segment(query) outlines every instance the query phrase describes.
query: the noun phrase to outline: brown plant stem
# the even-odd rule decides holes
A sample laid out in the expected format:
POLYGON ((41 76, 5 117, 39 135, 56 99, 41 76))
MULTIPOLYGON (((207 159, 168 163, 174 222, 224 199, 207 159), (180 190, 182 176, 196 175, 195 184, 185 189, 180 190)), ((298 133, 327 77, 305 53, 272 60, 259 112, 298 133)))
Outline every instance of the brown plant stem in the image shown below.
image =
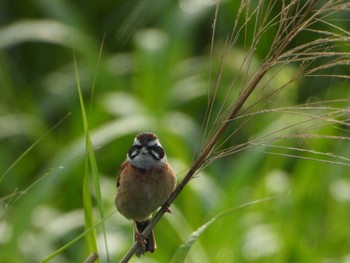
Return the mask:
POLYGON ((90 254, 88 258, 83 262, 85 263, 94 263, 99 257, 100 256, 96 253, 91 253, 93 254, 90 254))

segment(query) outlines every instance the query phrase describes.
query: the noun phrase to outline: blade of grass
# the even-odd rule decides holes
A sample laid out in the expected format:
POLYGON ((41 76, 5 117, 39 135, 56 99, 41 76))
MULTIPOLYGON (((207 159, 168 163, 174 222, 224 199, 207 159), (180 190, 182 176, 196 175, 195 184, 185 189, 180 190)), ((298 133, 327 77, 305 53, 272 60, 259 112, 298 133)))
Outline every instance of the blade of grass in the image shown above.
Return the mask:
MULTIPOLYGON (((99 214, 101 219, 105 217, 103 206, 102 196, 100 184, 99 179, 99 174, 97 165, 94 153, 94 150, 90 135, 88 121, 88 117, 85 109, 84 102, 81 90, 76 60, 74 56, 75 72, 77 81, 77 85, 81 110, 83 121, 84 131, 86 139, 86 148, 88 157, 88 161, 90 166, 93 186, 94 186, 99 214)), ((105 247, 107 262, 109 262, 109 255, 107 241, 106 229, 104 224, 101 225, 104 238, 105 247)), ((99 60, 101 59, 102 49, 104 44, 102 43, 99 54, 99 60)), ((95 79, 93 85, 93 91, 96 81, 96 74, 95 79)), ((91 111, 92 97, 90 103, 90 113, 91 111)), ((94 250, 89 252, 95 252, 94 250)), ((99 70, 97 68, 96 72, 99 70)), ((90 191, 91 194, 91 188, 90 191)), ((83 196, 86 197, 88 196, 83 196)))
MULTIPOLYGON (((96 196, 98 209, 99 209, 100 219, 104 218, 104 213, 102 197, 101 189, 99 179, 99 175, 96 160, 94 154, 94 150, 91 139, 90 135, 88 133, 87 140, 87 147, 88 149, 91 168, 93 180, 93 184, 95 189, 96 196)), ((90 100, 89 109, 89 114, 88 116, 90 117, 92 109, 93 96, 95 89, 97 77, 103 50, 105 38, 106 34, 104 34, 100 47, 97 65, 96 67, 96 71, 92 87, 92 92, 90 100)), ((109 252, 107 242, 107 237, 106 233, 105 226, 106 225, 102 224, 102 228, 103 232, 105 247, 107 262, 110 262, 109 257, 109 252)))
MULTIPOLYGON (((87 229, 88 229, 94 225, 93 214, 93 210, 91 197, 90 195, 91 191, 89 173, 89 168, 88 159, 86 156, 85 161, 85 172, 83 182, 83 198, 84 218, 85 224, 84 226, 86 231, 87 229)), ((88 232, 87 231, 85 236, 86 240, 87 248, 88 252, 93 253, 97 253, 98 251, 97 243, 96 238, 96 232, 94 228, 92 231, 88 232)))
POLYGON ((33 148, 49 134, 56 128, 66 120, 71 113, 69 113, 65 116, 59 121, 51 128, 44 134, 39 138, 24 151, 0 177, 0 184, 2 181, 13 168, 30 152, 33 148))
MULTIPOLYGON (((84 209, 85 229, 90 229, 93 225, 93 216, 91 195, 89 169, 89 165, 95 169, 91 169, 92 174, 96 173, 97 169, 96 162, 92 165, 91 160, 95 161, 89 133, 88 123, 83 99, 78 70, 77 63, 74 52, 73 53, 74 65, 75 71, 75 75, 77 83, 77 87, 79 98, 83 122, 84 132, 86 139, 86 149, 88 154, 85 158, 85 172, 83 182, 83 203, 84 209)), ((90 232, 86 232, 86 239, 87 247, 89 254, 94 253, 98 253, 97 240, 95 230, 90 232)))
POLYGON ((39 263, 46 263, 58 255, 78 241, 86 236, 86 234, 94 230, 98 225, 103 224, 104 224, 105 220, 106 220, 110 217, 116 213, 116 211, 113 211, 100 221, 93 225, 89 228, 85 229, 85 231, 55 251, 49 255, 44 259, 39 263))
POLYGON ((268 198, 261 199, 244 204, 224 211, 215 216, 205 223, 199 227, 196 231, 192 232, 185 242, 178 248, 173 257, 171 260, 171 263, 176 263, 185 262, 187 256, 189 252, 193 245, 209 226, 213 224, 216 220, 231 213, 244 208, 264 202, 277 198, 278 197, 266 197, 268 198))

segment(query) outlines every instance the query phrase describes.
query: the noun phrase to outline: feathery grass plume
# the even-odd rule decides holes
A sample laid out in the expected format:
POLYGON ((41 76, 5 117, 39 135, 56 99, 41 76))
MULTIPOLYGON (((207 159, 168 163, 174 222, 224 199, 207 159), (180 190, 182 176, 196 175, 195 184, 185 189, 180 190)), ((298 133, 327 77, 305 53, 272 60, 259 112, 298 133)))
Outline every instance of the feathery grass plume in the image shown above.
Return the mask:
MULTIPOLYGON (((222 52, 220 64, 213 84, 209 92, 207 111, 203 128, 203 143, 200 151, 183 180, 179 184, 164 206, 154 217, 152 221, 144 231, 143 235, 147 236, 166 211, 166 207, 173 203, 176 198, 193 176, 211 162, 225 156, 261 145, 279 148, 268 143, 280 140, 295 138, 332 138, 328 136, 312 134, 314 129, 328 125, 337 124, 350 125, 344 120, 339 120, 349 111, 337 107, 327 106, 337 101, 331 101, 320 103, 270 109, 265 108, 272 96, 276 96, 284 89, 303 77, 312 76, 350 78, 346 75, 329 74, 327 70, 350 63, 350 53, 344 50, 348 49, 350 41, 350 36, 345 30, 335 25, 332 20, 333 15, 345 11, 350 11, 350 3, 344 0, 328 1, 315 0, 307 1, 298 0, 284 1, 275 0, 263 1, 241 0, 231 33, 228 37, 222 52), (239 145, 225 146, 229 139, 255 116, 277 112, 303 116, 304 118, 286 126, 239 145), (231 86, 225 87, 222 83, 222 75, 228 58, 227 54, 232 50, 238 41, 243 41, 245 49, 238 74, 232 77, 231 86), (287 82, 272 90, 268 89, 269 85, 282 69, 291 64, 299 69, 292 74, 287 82), (270 47, 260 66, 256 66, 253 60, 261 45, 270 47), (226 89, 226 98, 219 103, 217 97, 218 89, 226 89), (302 126, 302 132, 297 132, 293 135, 283 132, 302 126), (325 31, 317 28, 317 24, 327 24, 332 31, 325 31), (303 42, 303 38, 297 38, 303 34, 308 34, 307 40, 303 42), (278 15, 272 16, 277 12, 271 12, 280 7, 278 15), (243 119, 242 124, 238 123, 238 119, 243 119)), ((332 158, 342 159, 341 165, 349 165, 349 159, 329 154, 307 149, 283 147, 284 150, 301 151, 332 158)), ((214 51, 215 29, 217 25, 217 19, 220 15, 220 6, 218 0, 213 25, 212 47, 211 55, 214 51)), ((120 262, 128 262, 137 247, 135 242, 120 262)), ((338 164, 338 161, 322 160, 331 163, 338 164)), ((337 137, 335 139, 348 140, 347 136, 343 138, 337 137)), ((215 75, 211 71, 209 76, 215 75)))

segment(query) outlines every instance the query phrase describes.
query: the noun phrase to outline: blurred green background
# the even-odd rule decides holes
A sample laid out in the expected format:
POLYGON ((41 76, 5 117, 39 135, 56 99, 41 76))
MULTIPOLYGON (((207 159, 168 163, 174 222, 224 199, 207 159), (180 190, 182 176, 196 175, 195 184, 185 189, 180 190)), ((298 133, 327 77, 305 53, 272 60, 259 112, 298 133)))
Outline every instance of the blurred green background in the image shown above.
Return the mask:
MULTIPOLYGON (((188 169, 203 140, 202 125, 208 102, 208 90, 213 83, 218 70, 225 41, 232 29, 239 1, 223 1, 220 5, 213 52, 211 57, 211 37, 216 1, 198 1, 190 0, 168 1, 158 0, 100 1, 34 0, 26 1, 1 1, 0 16, 0 228, 0 262, 38 262, 79 235, 84 231, 84 215, 82 207, 82 187, 85 151, 83 126, 74 70, 73 50, 75 54, 98 166, 105 213, 109 215, 116 211, 113 203, 117 171, 137 132, 150 131, 157 133, 180 180, 188 169)), ((284 130, 282 135, 297 134, 299 130, 338 138, 291 138, 272 145, 261 145, 215 161, 190 182, 172 206, 172 214, 166 214, 155 229, 159 249, 153 254, 144 256, 141 262, 168 262, 192 232, 221 212, 257 200, 272 196, 276 198, 227 213, 215 221, 196 242, 189 254, 186 262, 350 262, 350 194, 348 130, 348 101, 325 102, 349 97, 349 85, 347 81, 324 78, 305 78, 289 86, 277 96, 271 98, 263 107, 276 108, 305 103, 323 102, 315 106, 328 107, 300 111, 320 116, 329 113, 329 118, 343 121, 343 123, 328 122, 325 118, 284 130), (298 151, 298 149, 309 149, 315 152, 298 151), (345 109, 338 113, 334 108, 345 109)), ((229 140, 228 145, 237 145, 302 121, 306 116, 285 111, 277 111, 255 116, 229 140)), ((105 220, 110 262, 117 262, 132 244, 132 224, 115 212, 105 220)), ((214 111, 224 103, 227 91, 239 69, 244 52, 245 41, 240 39, 227 54, 221 83, 214 111)), ((88 255, 84 239, 80 239, 49 262, 82 262, 88 255)), ((296 69, 293 64, 283 68, 269 84, 271 89, 281 86, 296 69)), ((251 67, 256 70, 270 47, 263 43, 256 52, 251 67)), ((98 226, 97 231, 101 262, 107 262, 102 233, 98 226)), ((349 21, 340 16, 337 25, 349 31, 349 21)), ((332 74, 349 74, 349 67, 332 69, 332 74)), ((241 123, 234 123, 233 131, 241 123)), ((329 30, 328 24, 323 24, 325 30, 329 30)))

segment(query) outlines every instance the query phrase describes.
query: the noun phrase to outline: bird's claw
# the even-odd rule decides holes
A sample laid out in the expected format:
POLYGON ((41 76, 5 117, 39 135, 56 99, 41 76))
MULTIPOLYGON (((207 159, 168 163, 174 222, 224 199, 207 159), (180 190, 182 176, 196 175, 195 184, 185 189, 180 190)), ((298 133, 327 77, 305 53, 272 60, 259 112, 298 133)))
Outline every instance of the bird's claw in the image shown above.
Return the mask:
POLYGON ((165 213, 169 213, 172 214, 172 213, 169 207, 170 207, 170 205, 166 203, 162 206, 162 210, 163 209, 165 213))
POLYGON ((139 244, 143 246, 145 246, 146 242, 147 244, 146 238, 142 233, 136 232, 135 233, 135 241, 139 244))

